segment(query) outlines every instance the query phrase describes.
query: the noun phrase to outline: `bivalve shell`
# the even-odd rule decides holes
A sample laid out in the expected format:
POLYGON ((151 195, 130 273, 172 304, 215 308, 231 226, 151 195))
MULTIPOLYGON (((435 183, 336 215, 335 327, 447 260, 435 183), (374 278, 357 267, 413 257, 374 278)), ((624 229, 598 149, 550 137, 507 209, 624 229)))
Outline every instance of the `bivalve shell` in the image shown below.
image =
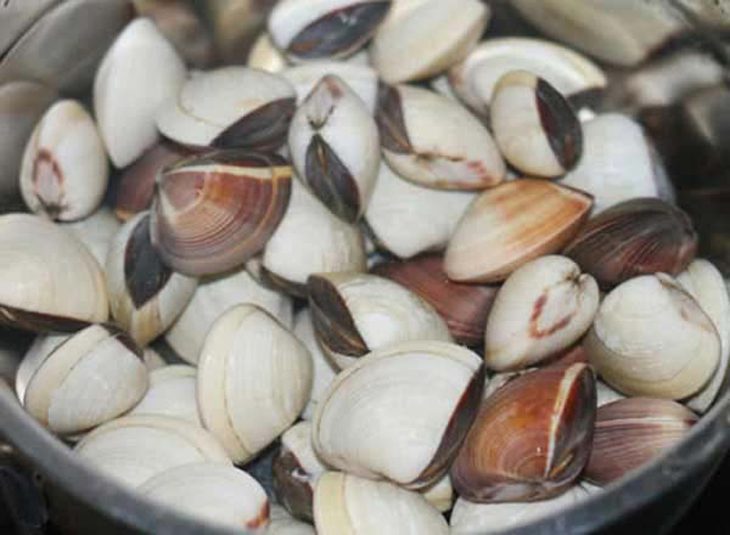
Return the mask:
POLYGON ((568 366, 554 365, 525 374, 509 382, 484 401, 477 416, 451 469, 452 483, 461 497, 472 502, 487 503, 540 500, 558 495, 567 489, 578 477, 589 457, 595 417, 595 381, 592 371, 586 364, 578 363, 568 366))
POLYGON ((156 118, 158 128, 163 135, 178 143, 195 147, 244 148, 255 150, 275 150, 284 143, 291 118, 295 110, 295 93, 293 88, 284 78, 264 71, 238 66, 228 66, 209 71, 198 73, 187 80, 178 93, 161 106, 156 118))
POLYGON ((100 266, 104 266, 110 245, 114 237, 120 229, 121 224, 109 208, 103 206, 90 216, 78 221, 66 223, 62 226, 71 232, 80 241, 84 244, 98 262, 100 266))
POLYGON ((682 399, 697 393, 713 375, 720 359, 720 338, 711 320, 696 301, 670 276, 660 273, 634 278, 618 286, 606 296, 600 306, 594 324, 584 342, 590 361, 608 384, 626 395, 676 399, 682 399))
POLYGON ((254 153, 238 150, 214 152, 184 160, 164 170, 158 177, 156 199, 152 209, 151 224, 152 241, 165 263, 177 271, 195 276, 220 274, 242 265, 250 258, 260 252, 281 221, 288 205, 292 180, 290 167, 281 156, 254 153))
POLYGON ((298 105, 304 101, 323 77, 329 75, 337 76, 345 82, 361 99, 365 104, 368 110, 373 113, 376 107, 378 88, 378 73, 368 66, 350 63, 327 61, 314 61, 284 69, 281 74, 296 90, 298 105))
POLYGON ((166 365, 149 373, 149 388, 144 396, 130 412, 130 415, 156 415, 180 418, 194 424, 203 427, 199 416, 197 407, 196 384, 197 371, 194 367, 185 365, 166 365))
POLYGON ((75 331, 90 323, 107 321, 109 307, 104 277, 99 265, 83 244, 68 232, 52 223, 37 216, 18 214, 0 215, 0 257, 4 258, 0 266, 0 277, 3 281, 0 291, 0 324, 35 331, 75 331))
POLYGON ((269 444, 294 423, 306 404, 310 394, 312 379, 312 361, 307 349, 286 329, 265 311, 253 305, 239 305, 230 309, 214 323, 206 339, 198 366, 198 405, 204 425, 219 439, 235 462, 244 463, 269 444))
POLYGON ((481 194, 471 205, 461 220, 453 235, 446 251, 444 265, 447 275, 453 280, 459 282, 495 282, 506 279, 510 273, 527 262, 543 255, 558 252, 574 238, 589 215, 593 201, 590 195, 543 180, 533 179, 520 179, 508 182, 481 194))
POLYGON ((308 280, 309 300, 315 332, 323 349, 340 369, 350 366, 359 358, 373 350, 389 346, 399 342, 426 340, 451 341, 448 327, 431 305, 405 287, 385 278, 373 275, 351 272, 313 274, 308 280))
POLYGON ((140 345, 145 346, 165 331, 181 313, 194 294, 198 280, 174 272, 164 264, 151 243, 149 229, 149 213, 143 212, 126 222, 114 238, 107 256, 105 267, 112 316, 140 345))
POLYGON ((277 47, 284 51, 291 57, 301 60, 307 60, 323 58, 343 58, 355 52, 368 41, 387 14, 392 0, 283 0, 277 3, 268 20, 268 31, 277 47))
POLYGON ((158 139, 154 115, 166 101, 175 98, 186 77, 185 65, 173 47, 149 19, 140 18, 129 24, 119 36, 104 58, 96 74, 93 91, 94 109, 100 132, 112 161, 117 168, 126 167, 135 160, 158 139))
POLYGON ((144 395, 148 386, 147 371, 141 359, 142 352, 127 334, 111 326, 92 325, 73 335, 53 349, 38 366, 28 382, 23 399, 23 405, 34 418, 52 431, 59 434, 72 434, 86 431, 118 416, 132 408, 144 395))
POLYGON ((314 527, 307 523, 299 521, 292 517, 281 505, 271 504, 270 509, 270 522, 267 529, 267 535, 316 535, 314 527))
POLYGON ((25 391, 30 380, 40 366, 52 351, 71 336, 67 334, 42 334, 35 337, 32 343, 25 353, 16 371, 15 380, 15 389, 18 400, 22 403, 25 396, 25 391))
POLYGON ((504 179, 506 171, 504 162, 490 133, 477 119, 461 106, 446 97, 421 88, 402 85, 392 86, 381 84, 379 88, 376 115, 384 155, 386 160, 399 175, 420 185, 442 189, 483 189, 497 184, 504 179))
POLYGON ((48 110, 37 124, 25 149, 20 174, 20 188, 24 201, 31 211, 45 214, 51 218, 64 221, 81 219, 91 214, 100 204, 107 188, 108 170, 105 150, 93 119, 76 100, 63 100, 56 103, 48 110))
POLYGON ((248 54, 246 64, 249 68, 258 69, 273 73, 278 73, 284 70, 288 66, 288 62, 285 56, 276 47, 267 31, 262 31, 259 35, 251 47, 248 54))
POLYGON ((315 451, 326 464, 349 473, 373 479, 384 478, 411 489, 427 488, 441 478, 446 472, 475 417, 485 383, 485 370, 480 358, 466 348, 443 342, 417 341, 390 345, 386 348, 372 352, 338 375, 320 401, 313 422, 312 436, 315 451))

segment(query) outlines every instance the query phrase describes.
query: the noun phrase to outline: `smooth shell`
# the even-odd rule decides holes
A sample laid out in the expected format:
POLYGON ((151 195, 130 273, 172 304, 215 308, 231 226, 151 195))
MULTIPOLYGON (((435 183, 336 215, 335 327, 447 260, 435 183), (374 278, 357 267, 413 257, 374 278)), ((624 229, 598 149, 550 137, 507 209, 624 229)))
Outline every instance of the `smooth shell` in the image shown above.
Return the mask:
POLYGON ((64 224, 63 227, 74 235, 84 244, 98 262, 100 266, 104 265, 111 242, 121 227, 120 223, 109 208, 102 206, 96 212, 82 220, 64 224))
POLYGON ((197 371, 194 367, 185 365, 166 365, 149 372, 149 388, 144 396, 130 412, 130 415, 140 415, 144 414, 166 416, 179 418, 202 427, 202 423, 198 414, 196 390, 196 381, 197 371))

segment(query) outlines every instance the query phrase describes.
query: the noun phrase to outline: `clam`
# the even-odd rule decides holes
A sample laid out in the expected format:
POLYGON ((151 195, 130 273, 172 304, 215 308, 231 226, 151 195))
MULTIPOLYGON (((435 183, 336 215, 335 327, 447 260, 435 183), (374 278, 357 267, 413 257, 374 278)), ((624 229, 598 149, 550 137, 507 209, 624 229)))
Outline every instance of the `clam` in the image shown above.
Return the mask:
POLYGON ((444 267, 449 278, 458 282, 495 282, 506 279, 510 273, 527 262, 543 255, 560 251, 579 231, 589 214, 593 202, 591 195, 543 180, 531 179, 520 179, 505 183, 481 194, 471 205, 459 223, 451 239, 445 254, 444 267))
POLYGON ((63 224, 63 228, 69 231, 80 241, 81 241, 92 254, 101 267, 104 265, 110 244, 113 238, 119 230, 121 225, 109 208, 101 207, 91 215, 81 220, 63 224))
POLYGON ((499 290, 486 322, 485 343, 485 362, 489 368, 499 371, 509 371, 534 365, 572 345, 590 328, 599 305, 599 291, 595 279, 589 275, 582 273, 578 265, 566 257, 550 255, 528 262, 512 273, 499 290))
POLYGON ((305 346, 308 350, 313 360, 313 375, 312 388, 309 400, 302 414, 302 418, 306 420, 311 420, 321 397, 324 393, 336 375, 339 370, 335 367, 325 355, 316 337, 312 320, 312 316, 309 308, 304 308, 298 312, 294 320, 293 332, 305 346))
POLYGON ((464 60, 451 68, 448 73, 448 81, 452 89, 464 103, 481 116, 487 116, 496 85, 500 78, 510 71, 519 70, 529 71, 545 80, 570 101, 577 105, 603 90, 607 84, 606 75, 597 65, 584 56, 568 48, 546 40, 522 37, 502 37, 485 40, 472 50, 464 60))
MULTIPOLYGON (((363 477, 374 479, 384 478, 410 489, 428 488, 444 475, 476 415, 485 382, 485 370, 480 358, 468 349, 445 342, 418 341, 394 344, 372 352, 338 375, 330 386, 318 405, 313 422, 312 436, 315 451, 326 465, 363 477)), ((315 520, 317 516, 317 499, 315 494, 315 520)))
POLYGON ((190 155, 189 151, 180 146, 170 142, 163 141, 154 145, 122 172, 118 182, 117 187, 114 211, 118 218, 125 221, 138 213, 149 209, 152 203, 157 175, 166 167, 173 164, 190 155))
POLYGON ((108 176, 106 153, 93 119, 76 100, 63 100, 54 104, 38 122, 24 151, 20 174, 20 190, 26 205, 33 212, 45 214, 51 218, 65 221, 82 219, 98 208, 106 191, 108 176))
POLYGON ((273 73, 278 73, 284 70, 288 66, 288 62, 285 56, 276 47, 272 41, 268 32, 264 31, 259 34, 248 53, 246 64, 249 68, 258 69, 273 73))
POLYGON ((297 296, 306 297, 307 293, 306 285, 308 277, 312 274, 321 272, 362 271, 366 270, 366 259, 362 234, 358 227, 347 223, 336 217, 297 180, 292 182, 291 200, 283 219, 267 243, 262 260, 262 277, 271 284, 297 296))
POLYGON ((494 303, 499 287, 495 286, 461 284, 450 281, 443 270, 443 258, 438 255, 425 255, 401 262, 387 262, 376 265, 370 272, 394 281, 418 295, 432 306, 445 321, 453 338, 456 342, 470 346, 480 345, 484 338, 484 331, 488 315, 494 303))
POLYGON ((23 34, 29 27, 49 10, 59 0, 40 0, 31 3, 23 2, 6 2, 3 6, 3 17, 0 23, 0 55, 4 54, 23 34))
POLYGON ((25 396, 25 391, 30 380, 41 365, 52 351, 62 343, 69 338, 70 334, 42 334, 35 337, 35 338, 25 353, 16 371, 14 386, 18 400, 22 403, 25 396))
POLYGON ((132 337, 140 345, 145 346, 165 331, 176 319, 193 296, 198 280, 174 272, 164 264, 150 241, 149 228, 150 215, 146 212, 142 212, 124 224, 113 240, 108 253, 105 265, 107 284, 112 316, 132 337))
POLYGON ((268 19, 268 31, 277 47, 290 56, 299 60, 308 60, 322 58, 341 58, 350 55, 362 47, 372 36, 389 11, 392 0, 282 0, 276 4, 268 19))
POLYGON ((140 18, 129 24, 107 52, 96 74, 93 90, 94 110, 101 134, 112 162, 119 168, 126 167, 157 141, 158 134, 155 122, 155 114, 165 102, 176 97, 186 78, 186 67, 173 47, 149 19, 140 18))
POLYGON ((0 257, 4 258, 0 266, 0 276, 4 282, 0 295, 0 324, 35 331, 74 331, 94 322, 104 322, 108 317, 108 303, 104 277, 99 265, 83 244, 65 230, 37 216, 15 213, 0 216, 0 257))
POLYGON ((136 415, 116 419, 97 428, 83 438, 74 448, 75 453, 85 462, 119 483, 129 487, 138 487, 151 478, 172 468, 193 463, 210 462, 230 466, 231 462, 225 451, 214 437, 204 429, 181 419, 162 416, 136 415))
POLYGON ((708 382, 718 366, 720 358, 720 338, 712 321, 695 300, 669 275, 660 273, 637 277, 621 284, 609 293, 600 305, 595 321, 584 342, 590 361, 608 384, 626 395, 655 397, 669 399, 684 399, 699 392, 708 382))
POLYGON ((374 190, 365 214, 367 226, 382 247, 400 258, 410 258, 422 252, 444 250, 460 219, 477 194, 471 192, 442 190, 425 187, 413 183, 398 176, 386 162, 382 162, 380 168, 374 190))
POLYGON ((667 400, 637 397, 619 400, 600 407, 597 412, 592 452, 586 468, 585 476, 588 480, 600 485, 605 485, 640 467, 651 460, 683 438, 697 421, 697 416, 691 411, 678 403, 667 400))
POLYGON ((594 196, 594 212, 598 213, 621 202, 640 197, 658 197, 669 201, 672 197, 671 186, 663 181, 656 171, 651 150, 640 126, 630 118, 616 113, 599 114, 599 116, 583 124, 583 156, 574 169, 564 176, 560 183, 564 185, 580 189, 594 196))
POLYGON ((306 404, 311 390, 312 376, 312 361, 307 349, 285 328, 265 311, 253 305, 239 305, 230 309, 216 320, 206 338, 199 362, 197 390, 199 411, 204 424, 221 442, 236 463, 244 463, 262 450, 294 423, 306 404))
POLYGON ((451 338, 446 324, 433 307, 420 297, 403 286, 385 278, 372 275, 353 272, 323 273, 310 276, 308 282, 309 300, 315 332, 322 348, 340 369, 348 367, 359 358, 373 350, 389 346, 398 342, 431 340, 449 342, 451 338))
POLYGON ((142 359, 145 365, 150 373, 155 370, 163 367, 167 366, 166 360, 155 350, 149 347, 143 349, 143 354, 142 359))
POLYGON ((527 71, 510 71, 499 80, 494 90, 490 110, 492 127, 496 142, 502 154, 509 163, 520 171, 528 175, 546 177, 556 177, 564 174, 575 166, 581 156, 583 139, 580 121, 566 100, 549 82, 527 71))
POLYGON ((513 380, 484 400, 477 416, 451 469, 452 484, 463 499, 481 503, 542 500, 555 496, 566 490, 577 478, 588 460, 590 452, 595 416, 595 382, 592 371, 587 364, 578 363, 568 366, 549 366, 523 375, 513 380))
POLYGON ((720 361, 717 369, 710 382, 697 394, 685 401, 688 407, 703 414, 709 409, 719 392, 723 390, 728 380, 728 361, 730 357, 730 299, 726 285, 721 273, 709 261, 702 259, 696 259, 683 272, 678 275, 677 280, 681 285, 697 302, 713 323, 718 333, 720 340, 720 361))
POLYGON ((312 424, 308 422, 300 422, 289 429, 281 437, 281 448, 273 462, 273 482, 277 497, 284 507, 295 517, 309 522, 313 521, 312 501, 315 486, 318 478, 325 472, 326 468, 317 457, 313 449, 311 439, 311 432, 312 424))
POLYGON ((202 427, 197 407, 196 386, 197 371, 194 367, 185 365, 167 365, 149 372, 149 388, 142 399, 133 408, 129 415, 155 415, 179 418, 202 427))
POLYGON ((269 503, 265 490, 256 480, 244 471, 220 463, 201 462, 173 467, 148 479, 138 490, 144 497, 158 504, 185 515, 194 517, 213 526, 238 530, 243 528, 247 534, 268 533, 266 529, 269 521, 269 503))
POLYGON ((403 85, 391 86, 380 84, 376 114, 384 157, 397 174, 420 185, 442 189, 483 189, 497 184, 503 180, 506 171, 504 162, 491 135, 479 120, 458 104, 448 98, 425 89, 403 85))
POLYGON ((612 402, 622 399, 626 399, 626 396, 618 392, 602 381, 598 380, 596 382, 597 406, 599 408, 612 402))
POLYGON ((463 535, 476 533, 485 534, 497 534, 510 529, 522 528, 526 525, 541 519, 558 514, 587 499, 590 494, 581 485, 574 485, 562 494, 550 499, 533 502, 495 503, 473 503, 461 497, 457 500, 450 518, 450 533, 454 535, 463 535))
POLYGON ((159 130, 166 137, 180 144, 196 147, 241 148, 256 150, 275 150, 284 143, 291 118, 295 108, 295 93, 293 88, 284 78, 267 72, 240 66, 229 66, 196 74, 187 80, 177 94, 168 99, 160 108, 156 118, 159 130))
POLYGON ((386 83, 398 83, 423 79, 439 74, 464 58, 477 42, 486 28, 490 15, 490 8, 477 0, 460 0, 457 5, 439 0, 396 1, 390 14, 375 34, 370 51, 371 62, 386 83))
POLYGON ((57 434, 71 434, 83 432, 115 418, 133 407, 144 395, 148 386, 147 370, 141 360, 142 351, 138 348, 127 334, 111 326, 91 325, 65 340, 48 353, 29 379, 23 397, 23 404, 27 411, 44 426, 57 434))
POLYGON ((302 104, 322 78, 328 75, 334 75, 343 80, 353 92, 357 94, 365 104, 369 112, 375 112, 378 89, 378 75, 373 69, 366 65, 360 65, 347 62, 321 61, 315 61, 287 68, 281 71, 281 76, 288 80, 296 91, 298 104, 302 104))
POLYGON ((180 315, 165 334, 165 339, 181 358, 193 364, 197 363, 206 335, 217 318, 232 306, 245 303, 257 305, 265 310, 287 327, 292 326, 292 302, 288 297, 261 285, 244 268, 213 278, 202 279, 191 300, 180 315))
POLYGON ((314 517, 317 533, 321 535, 338 535, 345 533, 360 535, 375 533, 386 535, 399 535, 405 533, 428 535, 449 534, 448 526, 441 514, 420 495, 384 481, 373 481, 342 472, 327 472, 321 476, 317 483, 314 496, 314 517))
POLYGON ((242 265, 251 257, 260 252, 279 224, 288 205, 291 185, 291 167, 279 156, 254 153, 238 150, 229 150, 208 153, 187 159, 166 169, 158 176, 156 196, 151 215, 151 229, 152 241, 164 262, 177 271, 195 276, 220 274, 242 265))
POLYGON ((319 81, 294 115, 289 133, 289 149, 297 175, 315 196, 336 215, 347 222, 353 223, 363 215, 372 194, 380 165, 380 144, 377 126, 362 100, 337 76, 327 75, 319 81))
POLYGON ((565 254, 577 262, 581 268, 595 277, 602 288, 609 289, 635 276, 660 272, 676 275, 686 268, 693 259, 697 249, 697 235, 687 214, 666 202, 653 198, 637 198, 617 204, 590 220, 565 250, 565 254))
POLYGON ((427 501, 440 512, 445 513, 451 510, 453 506, 455 494, 448 473, 440 479, 430 487, 425 489, 421 489, 420 492, 427 501))
POLYGON ((267 530, 267 535, 315 535, 314 527, 307 523, 299 521, 293 517, 281 506, 271 503, 269 516, 270 520, 267 530))

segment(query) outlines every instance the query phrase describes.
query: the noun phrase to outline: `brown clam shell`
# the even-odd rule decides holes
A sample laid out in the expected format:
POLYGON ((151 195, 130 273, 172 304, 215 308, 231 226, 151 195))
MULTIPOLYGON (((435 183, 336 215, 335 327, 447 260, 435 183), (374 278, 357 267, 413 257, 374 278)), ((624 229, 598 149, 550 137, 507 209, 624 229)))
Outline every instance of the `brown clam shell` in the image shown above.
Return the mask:
POLYGON ((451 474, 453 484, 459 495, 470 501, 484 503, 515 501, 532 501, 548 498, 564 491, 579 475, 588 459, 591 445, 595 416, 595 379, 588 365, 577 363, 569 366, 549 366, 521 376, 509 382, 483 401, 480 411, 452 467, 451 474))

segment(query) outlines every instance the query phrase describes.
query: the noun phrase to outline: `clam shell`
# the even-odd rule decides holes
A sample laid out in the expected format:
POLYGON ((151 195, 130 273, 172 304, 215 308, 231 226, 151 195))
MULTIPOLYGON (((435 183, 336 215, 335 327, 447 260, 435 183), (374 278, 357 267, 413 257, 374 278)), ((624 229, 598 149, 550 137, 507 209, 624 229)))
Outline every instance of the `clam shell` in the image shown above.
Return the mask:
POLYGON ((167 366, 167 362, 163 358, 157 351, 149 347, 143 349, 143 355, 142 359, 150 373, 155 370, 163 367, 167 366))
POLYGON ((301 60, 307 60, 325 58, 341 58, 352 54, 360 48, 368 41, 387 14, 391 4, 391 0, 310 0, 306 2, 299 0, 282 0, 276 4, 268 19, 268 31, 277 47, 292 57, 301 60))
POLYGON ((25 392, 29 381, 51 352, 62 343, 69 338, 69 334, 43 334, 35 337, 32 343, 25 353, 16 371, 14 386, 18 400, 22 403, 25 396, 25 392))
POLYGON ((389 165, 402 177, 421 185, 442 189, 483 189, 497 184, 503 180, 506 172, 504 162, 488 130, 472 115, 460 105, 443 96, 421 88, 402 85, 393 87, 381 84, 379 88, 376 115, 384 156, 389 165))
MULTIPOLYGON (((363 477, 375 479, 385 478, 408 488, 417 489, 428 487, 443 476, 473 420, 480 401, 485 380, 484 368, 479 357, 465 348, 444 342, 418 341, 390 345, 367 355, 337 376, 319 403, 313 422, 312 436, 315 451, 327 465, 363 477)), ((315 496, 315 519, 317 505, 315 496)))
POLYGON ((63 100, 56 103, 48 110, 37 124, 25 149, 20 172, 20 189, 25 203, 31 211, 45 214, 54 219, 66 221, 82 219, 96 210, 101 203, 107 187, 108 168, 105 150, 93 119, 77 100, 63 100))
POLYGON ((198 365, 198 407, 205 426, 219 439, 235 462, 244 463, 273 441, 297 419, 310 395, 312 379, 312 361, 307 349, 293 335, 266 312, 254 305, 239 305, 230 309, 216 320, 207 336, 198 365))
POLYGON ((187 80, 176 95, 168 99, 160 108, 156 119, 159 130, 166 137, 184 145, 203 147, 210 146, 221 148, 245 148, 259 150, 274 150, 283 144, 295 106, 293 87, 282 77, 267 72, 240 66, 228 66, 205 72, 198 73, 187 80))
POLYGON ((214 152, 184 160, 163 171, 158 178, 156 198, 151 215, 151 229, 152 241, 165 263, 177 271, 195 276, 220 274, 242 265, 261 250, 272 235, 284 216, 289 200, 291 185, 291 167, 279 156, 254 153, 238 150, 214 152))
POLYGON ((306 283, 310 274, 346 271, 364 271, 366 267, 366 259, 362 234, 358 227, 347 223, 336 217, 311 194, 299 181, 292 181, 291 199, 281 222, 267 243, 264 251, 262 263, 264 278, 273 284, 296 296, 307 297, 306 283))
POLYGON ((261 285, 244 269, 216 277, 203 279, 181 314, 165 334, 165 339, 181 358, 193 364, 197 363, 205 338, 216 319, 232 306, 240 304, 251 304, 256 305, 267 311, 283 325, 288 328, 292 325, 292 301, 286 296, 261 285))
POLYGON ((95 259, 79 241, 69 233, 48 221, 36 216, 19 214, 0 215, 0 255, 3 259, 0 269, 0 275, 4 283, 0 292, 0 324, 40 332, 49 330, 72 331, 77 330, 93 322, 102 322, 107 319, 109 306, 103 273, 95 259))
POLYGON ((453 66, 448 73, 449 85, 462 101, 480 115, 487 116, 496 84, 502 76, 513 70, 523 70, 531 72, 550 83, 555 89, 569 99, 582 100, 584 96, 601 91, 607 84, 606 76, 598 66, 586 57, 568 48, 546 40, 522 37, 504 37, 489 39, 480 43, 463 61, 453 66))
POLYGON ((138 488, 139 492, 148 499, 184 515, 194 517, 213 526, 239 530, 243 528, 246 533, 256 534, 269 533, 266 529, 269 521, 269 503, 265 490, 255 479, 245 472, 224 464, 201 462, 171 468, 151 478, 138 488))
POLYGON ((101 207, 91 215, 79 221, 65 223, 62 227, 68 230, 80 241, 81 241, 92 254, 101 267, 104 265, 110 245, 114 237, 120 229, 121 225, 109 208, 101 207))
POLYGON ((270 522, 267 529, 267 535, 315 535, 314 527, 309 524, 296 520, 282 507, 273 503, 270 507, 270 522))
POLYGON ((444 513, 451 510, 454 502, 455 495, 453 487, 451 483, 449 475, 445 474, 444 476, 430 487, 426 489, 422 489, 420 492, 427 501, 440 512, 444 513))
POLYGON ((590 220, 565 250, 565 254, 577 262, 583 270, 594 276, 602 288, 609 289, 635 276, 660 272, 676 275, 686 268, 695 256, 698 238, 688 214, 663 201, 652 198, 638 198, 617 204, 590 220))
POLYGON ((81 459, 118 483, 128 487, 138 487, 153 477, 175 467, 193 463, 206 462, 218 463, 224 466, 230 466, 231 462, 225 451, 214 437, 204 429, 180 419, 161 416, 139 415, 119 418, 97 428, 86 436, 74 447, 74 451, 81 459))
POLYGON ((438 0, 421 0, 406 2, 397 2, 388 17, 375 34, 370 51, 371 62, 386 83, 398 83, 423 79, 436 75, 462 60, 476 44, 487 26, 490 16, 490 8, 477 0, 460 0, 457 8, 451 3, 438 0))
POLYGON ((280 73, 288 66, 288 62, 286 58, 276 47, 267 31, 262 31, 253 44, 248 54, 246 64, 250 68, 263 70, 272 73, 280 73))
POLYGON ((92 325, 80 331, 62 342, 46 355, 28 381, 23 398, 23 405, 30 414, 43 425, 58 434, 71 434, 83 432, 112 419, 131 409, 144 395, 148 386, 147 370, 141 360, 142 352, 125 333, 108 326, 92 325))
POLYGON ((532 179, 521 179, 508 182, 483 193, 471 204, 454 233, 446 251, 444 263, 445 270, 450 279, 459 282, 494 282, 506 279, 510 273, 527 262, 543 255, 560 251, 578 232, 589 214, 592 204, 590 195, 542 180, 532 179))
POLYGON ((23 34, 30 27, 52 7, 60 1, 58 0, 38 0, 34 2, 7 2, 3 7, 3 16, 0 22, 0 55, 3 55, 23 34))
POLYGON ((165 102, 176 97, 186 77, 185 65, 175 50, 149 19, 141 18, 130 23, 120 35, 105 56, 96 74, 93 90, 94 109, 100 132, 112 161, 116 167, 121 168, 130 164, 156 142, 158 135, 155 120, 155 114, 165 102))
POLYGON ((485 503, 540 500, 555 496, 566 490, 579 475, 588 459, 592 438, 595 415, 595 380, 589 367, 581 362, 568 366, 551 366, 528 373, 516 378, 485 399, 451 469, 452 483, 461 497, 470 501, 485 503))
POLYGON ((597 408, 602 406, 621 399, 626 399, 626 396, 618 392, 612 388, 602 381, 598 380, 596 382, 597 404, 597 408))
POLYGON ((458 223, 476 194, 471 192, 440 190, 421 186, 404 179, 397 175, 386 162, 382 162, 380 168, 374 190, 365 214, 366 224, 381 246, 394 255, 406 259, 423 252, 443 250, 446 246, 458 223))
POLYGON ((599 306, 599 290, 595 280, 589 275, 581 273, 579 266, 566 257, 551 255, 539 258, 524 265, 511 274, 499 290, 487 320, 485 336, 485 361, 488 367, 500 371, 510 371, 534 365, 571 346, 590 328, 599 306))
POLYGON ((196 383, 197 371, 195 367, 184 365, 166 365, 149 373, 149 388, 144 396, 134 407, 130 412, 130 415, 155 415, 179 418, 202 427, 202 423, 198 414, 196 390, 196 383))
POLYGON ((593 325, 584 342, 590 361, 608 384, 624 394, 636 396, 646 396, 669 399, 682 399, 695 394, 706 385, 717 368, 720 357, 720 339, 715 326, 696 301, 670 276, 660 273, 634 278, 618 286, 603 299, 593 325))
POLYGON ((309 300, 315 332, 322 348, 340 369, 348 367, 358 358, 373 350, 386 347, 396 343, 419 340, 451 341, 447 325, 432 306, 410 290, 390 280, 373 275, 350 272, 312 274, 308 280, 309 300))
POLYGON ((417 493, 408 491, 384 481, 372 481, 349 474, 337 472, 328 472, 321 476, 317 484, 314 499, 315 527, 319 535, 361 534, 376 533, 384 535, 400 535, 404 533, 426 535, 449 534, 447 523, 439 512, 417 493))
POLYGON ((114 238, 107 256, 105 269, 112 316, 140 345, 146 345, 168 329, 191 299, 197 286, 197 280, 174 272, 164 264, 152 245, 149 233, 149 214, 144 211, 125 223, 114 238))

